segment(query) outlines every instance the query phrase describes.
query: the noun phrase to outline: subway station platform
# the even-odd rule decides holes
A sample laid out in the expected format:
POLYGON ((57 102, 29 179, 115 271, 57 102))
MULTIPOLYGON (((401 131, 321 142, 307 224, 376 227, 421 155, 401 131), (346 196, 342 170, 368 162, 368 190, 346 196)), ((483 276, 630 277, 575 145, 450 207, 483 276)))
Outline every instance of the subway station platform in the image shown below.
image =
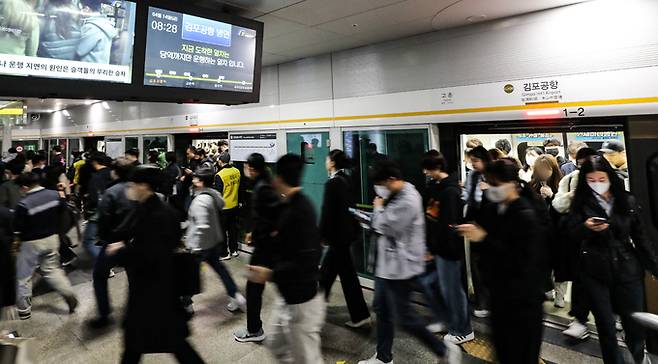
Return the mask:
MULTIPOLYGON (((84 322, 94 317, 96 308, 91 281, 91 264, 83 260, 78 262, 78 269, 68 273, 81 303, 75 315, 68 315, 64 301, 36 278, 32 318, 26 321, 7 321, 0 324, 0 329, 17 330, 21 336, 34 339, 33 343, 39 364, 91 364, 118 363, 123 349, 121 323, 122 310, 127 296, 128 285, 125 273, 118 268, 115 277, 109 281, 115 324, 104 330, 99 331, 88 329, 84 322)), ((228 363, 257 364, 276 363, 264 345, 237 343, 233 338, 232 333, 246 324, 246 316, 242 313, 232 314, 224 308, 228 301, 224 288, 214 272, 204 266, 203 271, 203 293, 195 297, 195 315, 190 323, 192 334, 190 341, 207 363, 224 364, 228 363)), ((326 324, 323 330, 322 341, 325 363, 336 363, 355 364, 360 360, 371 356, 375 350, 375 330, 351 330, 342 325, 350 319, 337 281, 328 307, 326 324)), ((415 340, 402 332, 397 332, 394 349, 395 362, 408 364, 437 362, 432 354, 415 340)), ((465 345, 464 364, 493 362, 494 356, 485 323, 475 322, 477 340, 465 345)), ((543 343, 542 356, 544 363, 601 363, 600 359, 547 342, 543 343)), ((245 286, 244 266, 248 256, 243 254, 227 263, 240 288, 245 286)), ((175 363, 174 357, 167 354, 144 355, 142 363, 162 364, 175 363)), ((264 322, 268 322, 275 287, 271 284, 265 291, 263 316, 264 322)), ((372 302, 372 291, 366 290, 366 300, 372 302)), ((422 306, 416 306, 421 313, 427 313, 422 306)))

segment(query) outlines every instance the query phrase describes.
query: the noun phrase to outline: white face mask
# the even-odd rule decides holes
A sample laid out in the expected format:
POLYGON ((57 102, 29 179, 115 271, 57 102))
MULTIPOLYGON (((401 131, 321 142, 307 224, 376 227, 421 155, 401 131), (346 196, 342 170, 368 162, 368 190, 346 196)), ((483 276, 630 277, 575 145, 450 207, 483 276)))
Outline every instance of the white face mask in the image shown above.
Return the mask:
POLYGON ((494 203, 500 203, 504 201, 508 198, 510 185, 508 184, 504 184, 499 186, 490 186, 486 191, 485 189, 485 194, 487 199, 494 203))
POLYGON ((533 167, 536 161, 537 157, 533 156, 527 156, 526 158, 526 162, 530 168, 534 168, 533 167))
POLYGON ((588 186, 595 192, 600 195, 602 195, 609 191, 611 183, 609 181, 607 182, 588 182, 588 186))
POLYGON ((376 195, 386 200, 387 199, 389 198, 391 193, 386 187, 378 185, 375 185, 374 187, 376 195))

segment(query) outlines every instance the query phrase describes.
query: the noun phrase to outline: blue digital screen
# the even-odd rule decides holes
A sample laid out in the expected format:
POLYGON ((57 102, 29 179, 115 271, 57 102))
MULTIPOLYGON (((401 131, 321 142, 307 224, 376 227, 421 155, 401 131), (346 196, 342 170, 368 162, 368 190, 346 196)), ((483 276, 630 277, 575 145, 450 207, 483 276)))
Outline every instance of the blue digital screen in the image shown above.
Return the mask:
POLYGON ((192 41, 226 47, 230 47, 231 43, 232 25, 225 23, 202 18, 185 14, 183 17, 182 39, 192 41))

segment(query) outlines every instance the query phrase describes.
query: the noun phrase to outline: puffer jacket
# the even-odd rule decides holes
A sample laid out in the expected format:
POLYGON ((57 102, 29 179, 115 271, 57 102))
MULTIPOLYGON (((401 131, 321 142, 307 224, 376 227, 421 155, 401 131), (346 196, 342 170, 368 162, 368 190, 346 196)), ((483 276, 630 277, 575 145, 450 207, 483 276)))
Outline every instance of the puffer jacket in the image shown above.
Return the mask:
POLYGON ((212 248, 224 241, 224 235, 220 221, 220 214, 224 206, 224 202, 219 192, 210 188, 204 188, 195 192, 188 211, 188 225, 185 246, 192 251, 207 250, 212 248))

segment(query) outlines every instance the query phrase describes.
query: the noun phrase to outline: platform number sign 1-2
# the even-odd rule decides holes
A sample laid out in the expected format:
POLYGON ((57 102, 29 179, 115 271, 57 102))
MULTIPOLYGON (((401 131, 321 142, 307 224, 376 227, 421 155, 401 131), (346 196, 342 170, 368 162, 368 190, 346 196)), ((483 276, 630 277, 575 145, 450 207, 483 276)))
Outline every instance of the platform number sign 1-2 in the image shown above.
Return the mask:
POLYGON ((580 107, 574 110, 572 108, 571 110, 566 108, 562 110, 564 111, 565 117, 584 117, 585 115, 585 109, 582 107, 580 107))

